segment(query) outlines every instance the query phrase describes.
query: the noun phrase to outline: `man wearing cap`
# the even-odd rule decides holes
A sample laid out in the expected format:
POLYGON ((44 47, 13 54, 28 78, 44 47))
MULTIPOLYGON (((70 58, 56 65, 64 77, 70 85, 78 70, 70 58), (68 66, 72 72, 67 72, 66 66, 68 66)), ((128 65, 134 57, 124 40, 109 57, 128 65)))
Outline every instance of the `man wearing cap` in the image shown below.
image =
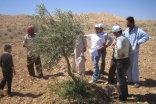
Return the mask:
POLYGON ((100 57, 101 57, 101 49, 105 48, 106 47, 105 42, 105 38, 99 30, 99 29, 98 25, 96 25, 94 26, 95 30, 95 34, 93 34, 85 35, 86 38, 90 40, 91 40, 91 48, 89 49, 90 55, 92 59, 94 70, 93 74, 93 78, 92 79, 89 83, 93 83, 97 81, 100 76, 99 67, 98 65, 100 57))
POLYGON ((128 55, 129 57, 129 47, 130 43, 128 39, 122 34, 122 30, 120 26, 119 25, 115 25, 113 26, 111 31, 113 32, 115 36, 116 42, 114 45, 112 57, 111 64, 109 72, 112 72, 110 73, 109 73, 109 77, 113 77, 114 79, 114 74, 116 70, 117 72, 117 83, 119 90, 119 100, 124 101, 128 100, 127 99, 128 94, 128 90, 125 76, 127 70, 130 64, 130 61, 128 55))
POLYGON ((138 65, 139 49, 140 45, 146 42, 149 38, 149 36, 141 29, 135 26, 135 22, 133 17, 129 17, 125 20, 127 20, 127 27, 128 27, 124 32, 123 34, 129 39, 130 43, 130 57, 131 63, 129 68, 127 72, 128 83, 133 84, 134 82, 134 87, 137 88, 139 87, 139 69, 138 65))
POLYGON ((102 30, 104 30, 104 26, 101 22, 100 24, 98 24, 99 31, 105 38, 105 42, 109 41, 106 45, 106 47, 102 49, 101 50, 101 56, 102 60, 101 63, 100 74, 104 75, 105 65, 106 49, 106 48, 110 46, 112 44, 113 40, 108 34, 109 33, 107 33, 102 30))
POLYGON ((34 57, 31 53, 32 53, 32 50, 29 49, 29 44, 30 46, 29 42, 32 41, 30 40, 36 37, 36 34, 34 32, 34 28, 32 26, 28 26, 26 30, 27 32, 27 33, 24 38, 23 43, 23 47, 26 47, 27 49, 27 54, 28 52, 27 57, 27 65, 29 73, 29 74, 31 77, 31 78, 35 77, 34 64, 36 65, 36 68, 39 78, 42 78, 43 76, 42 72, 42 68, 41 61, 39 55, 38 57, 34 57))

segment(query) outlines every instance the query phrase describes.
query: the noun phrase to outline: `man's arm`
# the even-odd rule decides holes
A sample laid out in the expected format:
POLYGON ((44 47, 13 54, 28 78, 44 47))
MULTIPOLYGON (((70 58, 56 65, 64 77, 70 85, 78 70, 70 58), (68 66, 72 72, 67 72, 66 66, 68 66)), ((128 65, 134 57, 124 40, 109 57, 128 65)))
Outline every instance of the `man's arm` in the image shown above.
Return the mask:
POLYGON ((0 56, 0 67, 2 67, 2 61, 0 56))
POLYGON ((88 39, 91 40, 91 35, 82 35, 84 34, 80 35, 80 38, 84 39, 88 39))
POLYGON ((97 49, 98 52, 100 50, 107 47, 106 44, 106 42, 104 42, 102 46, 97 49))
POLYGON ((137 42, 138 45, 145 43, 148 39, 149 41, 149 37, 147 33, 140 29, 139 34, 139 40, 137 42))
POLYGON ((28 45, 24 45, 22 46, 28 48, 28 45))
POLYGON ((113 38, 107 34, 106 36, 109 41, 106 46, 108 47, 112 44, 113 40, 113 38))
POLYGON ((15 72, 13 61, 12 56, 10 56, 10 63, 12 70, 14 74, 15 76, 16 74, 16 70, 15 72))
POLYGON ((125 56, 122 52, 123 48, 122 50, 123 46, 122 48, 122 40, 118 38, 117 39, 116 45, 116 49, 118 53, 118 54, 121 59, 125 57, 125 56))
POLYGON ((86 52, 87 45, 87 41, 88 40, 84 39, 83 40, 84 52, 86 52))
POLYGON ((27 41, 26 35, 25 37, 24 35, 23 46, 24 47, 28 48, 27 41))

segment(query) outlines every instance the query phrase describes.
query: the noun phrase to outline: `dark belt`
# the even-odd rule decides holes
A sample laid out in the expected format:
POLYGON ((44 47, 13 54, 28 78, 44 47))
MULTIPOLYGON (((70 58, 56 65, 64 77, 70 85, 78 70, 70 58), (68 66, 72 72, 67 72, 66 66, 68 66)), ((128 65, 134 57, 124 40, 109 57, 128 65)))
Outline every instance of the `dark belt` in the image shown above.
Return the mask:
POLYGON ((122 61, 130 59, 129 58, 128 56, 127 58, 119 59, 114 59, 117 61, 122 61))

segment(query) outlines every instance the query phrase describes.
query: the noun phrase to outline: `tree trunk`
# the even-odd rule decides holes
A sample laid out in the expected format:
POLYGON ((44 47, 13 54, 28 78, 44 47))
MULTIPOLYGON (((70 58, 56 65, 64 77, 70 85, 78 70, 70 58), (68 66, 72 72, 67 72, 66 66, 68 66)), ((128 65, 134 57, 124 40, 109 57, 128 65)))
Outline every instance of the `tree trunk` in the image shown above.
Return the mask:
POLYGON ((64 50, 64 48, 62 49, 63 51, 64 57, 66 61, 68 69, 68 73, 69 75, 72 79, 78 88, 79 85, 79 82, 77 78, 72 74, 71 69, 70 63, 68 58, 64 50))

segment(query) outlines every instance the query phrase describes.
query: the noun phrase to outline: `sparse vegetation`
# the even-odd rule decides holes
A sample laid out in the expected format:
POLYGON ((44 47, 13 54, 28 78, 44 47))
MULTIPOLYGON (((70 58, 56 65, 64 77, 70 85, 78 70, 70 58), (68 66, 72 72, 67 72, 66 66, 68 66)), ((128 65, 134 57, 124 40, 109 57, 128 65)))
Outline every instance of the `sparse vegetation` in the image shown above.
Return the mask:
MULTIPOLYGON (((91 101, 97 102, 97 100, 95 100, 95 96, 96 96, 94 92, 93 92, 91 88, 86 81, 82 80, 80 80, 79 87, 77 87, 75 83, 71 80, 66 80, 68 81, 64 81, 60 86, 56 88, 56 92, 59 96, 69 100, 70 101, 76 101, 80 103, 91 101)), ((100 104, 99 102, 98 104, 100 104)))
POLYGON ((9 28, 7 28, 7 32, 11 32, 13 31, 9 28))

